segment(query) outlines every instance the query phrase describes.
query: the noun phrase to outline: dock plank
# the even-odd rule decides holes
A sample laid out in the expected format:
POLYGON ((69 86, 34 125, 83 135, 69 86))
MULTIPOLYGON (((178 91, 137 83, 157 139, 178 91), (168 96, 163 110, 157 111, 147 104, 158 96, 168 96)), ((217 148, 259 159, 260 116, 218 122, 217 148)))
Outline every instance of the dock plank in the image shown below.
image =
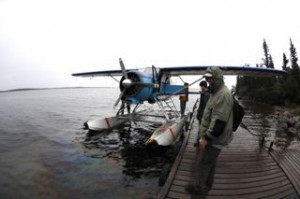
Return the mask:
POLYGON ((297 192, 297 193, 300 197, 300 157, 299 153, 300 149, 300 147, 298 144, 298 148, 286 150, 272 150, 270 154, 278 163, 281 168, 282 169, 293 184, 294 187, 297 192))
POLYGON ((190 131, 186 132, 185 140, 173 166, 167 181, 157 196, 158 199, 164 198, 181 199, 199 198, 216 199, 222 198, 226 199, 245 198, 298 198, 300 194, 300 153, 297 148, 293 150, 279 151, 273 151, 269 152, 266 148, 260 147, 258 138, 248 133, 245 129, 239 128, 235 135, 234 139, 230 145, 222 150, 218 159, 217 164, 214 183, 211 189, 205 195, 192 195, 186 192, 184 187, 195 180, 195 165, 198 154, 198 150, 194 145, 199 124, 195 121, 190 131))

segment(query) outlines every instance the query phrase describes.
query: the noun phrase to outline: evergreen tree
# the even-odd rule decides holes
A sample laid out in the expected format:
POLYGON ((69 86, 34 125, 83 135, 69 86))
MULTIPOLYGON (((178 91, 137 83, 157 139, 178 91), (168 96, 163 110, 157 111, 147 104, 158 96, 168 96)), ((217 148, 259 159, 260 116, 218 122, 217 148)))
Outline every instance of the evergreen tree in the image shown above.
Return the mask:
POLYGON ((268 69, 269 67, 269 51, 268 46, 265 39, 263 41, 264 58, 262 58, 264 64, 268 69))
MULTIPOLYGON (((298 63, 298 59, 296 49, 293 44, 290 38, 290 58, 289 60, 283 52, 283 60, 282 69, 288 72, 285 76, 267 78, 263 77, 247 77, 239 76, 237 79, 237 92, 241 97, 245 97, 254 101, 277 105, 300 105, 300 68, 298 63)), ((264 56, 262 64, 256 64, 256 67, 261 67, 274 68, 274 65, 272 57, 269 52, 269 50, 265 39, 263 43, 264 56)))
POLYGON ((299 68, 297 55, 296 50, 291 39, 290 40, 290 58, 292 71, 293 75, 298 76, 299 76, 299 72, 300 70, 299 68))
POLYGON ((289 61, 286 57, 285 53, 283 53, 283 62, 282 69, 286 71, 288 71, 288 66, 287 65, 289 61))
POLYGON ((300 86, 299 88, 300 80, 300 72, 299 74, 300 69, 299 68, 297 55, 296 50, 291 39, 290 40, 290 57, 291 69, 289 73, 288 80, 288 84, 290 91, 289 91, 290 96, 289 97, 290 101, 294 104, 299 104, 300 100, 300 86))
POLYGON ((273 60, 271 55, 269 55, 269 68, 270 68, 274 69, 274 65, 273 60))

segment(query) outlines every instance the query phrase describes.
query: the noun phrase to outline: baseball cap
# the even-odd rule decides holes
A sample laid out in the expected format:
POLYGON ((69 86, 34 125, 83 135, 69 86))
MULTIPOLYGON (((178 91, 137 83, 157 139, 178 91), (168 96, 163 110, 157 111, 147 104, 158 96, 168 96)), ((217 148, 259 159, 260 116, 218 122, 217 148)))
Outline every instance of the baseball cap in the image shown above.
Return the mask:
POLYGON ((203 76, 204 77, 212 77, 214 76, 210 73, 206 72, 203 76))

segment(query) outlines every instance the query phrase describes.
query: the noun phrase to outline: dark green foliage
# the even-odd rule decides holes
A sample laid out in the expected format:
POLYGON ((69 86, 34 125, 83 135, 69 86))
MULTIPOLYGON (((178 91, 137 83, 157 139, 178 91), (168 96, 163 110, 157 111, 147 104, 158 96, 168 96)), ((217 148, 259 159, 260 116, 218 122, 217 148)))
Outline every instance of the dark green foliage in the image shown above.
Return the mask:
POLYGON ((297 55, 296 50, 293 44, 291 38, 290 40, 290 53, 291 67, 293 75, 298 76, 299 79, 299 68, 297 55))
POLYGON ((266 41, 264 38, 263 46, 264 52, 264 56, 265 54, 264 58, 262 58, 263 61, 265 66, 268 68, 269 64, 269 49, 266 41))
POLYGON ((272 57, 269 51, 269 49, 265 39, 264 38, 263 42, 264 58, 262 58, 264 66, 266 66, 268 68, 274 68, 274 65, 272 57))
POLYGON ((264 64, 268 69, 269 67, 269 50, 266 42, 264 38, 263 43, 264 57, 265 58, 262 58, 264 64))
MULTIPOLYGON (((238 95, 245 98, 274 105, 300 105, 300 69, 298 64, 298 60, 296 50, 291 39, 290 42, 290 66, 288 66, 289 61, 283 52, 283 62, 282 69, 287 71, 287 75, 279 77, 266 78, 262 77, 243 77, 241 76, 237 78, 237 82, 236 89, 238 95)), ((261 67, 274 68, 272 57, 269 53, 269 50, 265 40, 264 39, 263 45, 264 53, 263 64, 257 64, 256 68, 257 67, 261 67)))
POLYGON ((273 68, 274 70, 274 65, 273 60, 271 54, 269 57, 269 68, 273 68))
POLYGON ((286 57, 285 53, 283 53, 283 64, 282 69, 286 71, 288 70, 287 65, 289 61, 286 57))

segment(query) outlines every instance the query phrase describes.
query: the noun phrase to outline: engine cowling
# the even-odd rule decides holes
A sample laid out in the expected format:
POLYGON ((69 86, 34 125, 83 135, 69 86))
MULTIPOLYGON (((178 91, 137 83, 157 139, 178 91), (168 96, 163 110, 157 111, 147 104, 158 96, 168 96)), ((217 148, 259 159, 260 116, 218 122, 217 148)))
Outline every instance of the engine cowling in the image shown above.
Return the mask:
POLYGON ((127 80, 124 76, 122 76, 119 87, 121 92, 123 92, 125 88, 124 96, 125 100, 129 101, 134 104, 141 103, 144 101, 147 101, 153 97, 153 86, 151 86, 153 83, 153 77, 144 75, 138 71, 130 71, 126 73, 128 78, 127 80))

